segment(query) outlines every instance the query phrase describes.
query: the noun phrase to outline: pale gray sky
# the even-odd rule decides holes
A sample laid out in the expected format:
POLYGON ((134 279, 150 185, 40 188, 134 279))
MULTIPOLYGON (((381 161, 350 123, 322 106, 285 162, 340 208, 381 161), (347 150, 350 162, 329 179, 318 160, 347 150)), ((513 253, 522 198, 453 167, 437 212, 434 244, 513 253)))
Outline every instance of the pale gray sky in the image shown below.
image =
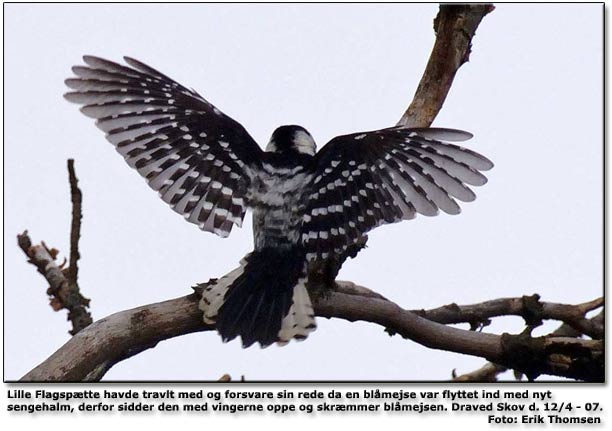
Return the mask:
MULTIPOLYGON (((124 309, 184 295, 192 284, 225 274, 252 248, 250 218, 226 240, 200 231, 169 209, 123 161, 92 122, 62 98, 71 67, 86 53, 117 60, 126 54, 141 60, 197 91, 244 126, 262 146, 277 125, 298 123, 310 130, 320 146, 336 135, 394 125, 410 102, 433 43, 432 23, 437 5, 9 5, 5 5, 5 379, 17 379, 69 339, 65 312, 52 313, 45 294, 46 284, 15 245, 15 235, 27 228, 32 236, 68 254, 70 209, 65 159, 73 156, 84 195, 80 282, 84 295, 92 299, 92 313, 96 319, 124 309)), ((489 157, 497 166, 488 173, 489 184, 475 190, 479 197, 458 216, 439 215, 379 228, 370 234, 369 247, 344 267, 339 277, 370 287, 406 308, 430 308, 454 302, 461 304, 538 293, 547 301, 573 303, 592 299, 602 293, 602 11, 602 5, 499 5, 477 31, 470 62, 463 66, 435 125, 469 130, 476 137, 465 145, 489 157)), ((111 369, 107 379, 215 379, 225 373, 250 379, 383 380, 448 379, 453 368, 462 373, 481 366, 481 359, 431 350, 398 337, 391 338, 377 325, 318 319, 319 328, 303 343, 243 350, 238 341, 223 345, 215 332, 200 333, 170 340, 111 369)), ((521 331, 521 318, 503 318, 486 330, 521 331)))

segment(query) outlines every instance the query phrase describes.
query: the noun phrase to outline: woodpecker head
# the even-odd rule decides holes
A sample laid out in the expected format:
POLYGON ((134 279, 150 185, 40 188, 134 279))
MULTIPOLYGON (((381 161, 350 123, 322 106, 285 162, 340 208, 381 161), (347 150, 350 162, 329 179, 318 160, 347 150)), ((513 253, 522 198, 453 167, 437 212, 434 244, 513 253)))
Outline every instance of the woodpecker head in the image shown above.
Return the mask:
POLYGON ((316 145, 312 137, 308 131, 300 126, 294 125, 280 126, 274 131, 266 148, 266 151, 271 152, 284 153, 286 154, 291 152, 313 156, 316 151, 316 145))

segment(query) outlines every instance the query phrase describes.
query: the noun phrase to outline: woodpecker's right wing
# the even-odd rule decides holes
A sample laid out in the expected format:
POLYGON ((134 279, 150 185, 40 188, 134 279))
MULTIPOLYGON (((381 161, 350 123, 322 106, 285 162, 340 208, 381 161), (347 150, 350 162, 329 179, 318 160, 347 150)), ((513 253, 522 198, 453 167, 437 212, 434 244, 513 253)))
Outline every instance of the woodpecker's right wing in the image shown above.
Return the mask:
POLYGON ((135 168, 172 208, 190 222, 196 224, 202 229, 224 237, 229 235, 233 224, 240 226, 246 210, 245 195, 262 153, 261 149, 241 125, 220 111, 193 90, 188 89, 147 65, 128 57, 123 58, 130 67, 92 56, 84 56, 85 66, 74 66, 73 71, 77 77, 66 80, 67 86, 74 90, 64 95, 67 100, 84 105, 81 110, 86 116, 96 119, 96 125, 106 133, 106 137, 131 167, 135 168))
POLYGON ((305 196, 306 209, 302 227, 302 243, 306 248, 308 260, 325 260, 332 256, 343 256, 349 247, 362 241, 366 232, 382 224, 414 218, 417 213, 429 216, 438 215, 438 208, 449 214, 457 214, 461 211, 455 199, 467 202, 475 199, 475 195, 466 185, 481 186, 488 181, 480 172, 493 168, 493 163, 478 153, 440 140, 459 141, 469 139, 472 134, 452 129, 415 129, 396 127, 386 129, 336 137, 329 142, 315 155, 313 178, 310 185, 310 193, 305 196))

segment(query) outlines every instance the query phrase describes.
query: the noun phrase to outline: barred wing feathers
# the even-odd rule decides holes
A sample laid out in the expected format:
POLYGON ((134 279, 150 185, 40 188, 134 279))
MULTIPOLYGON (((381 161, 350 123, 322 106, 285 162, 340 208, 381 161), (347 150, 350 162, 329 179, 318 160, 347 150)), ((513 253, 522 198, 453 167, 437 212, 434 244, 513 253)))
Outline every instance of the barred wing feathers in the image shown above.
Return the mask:
POLYGON ((92 56, 84 56, 85 66, 76 66, 72 69, 77 78, 66 79, 66 85, 74 90, 64 95, 67 100, 83 105, 81 110, 86 116, 96 119, 96 125, 105 132, 107 139, 125 159, 174 210, 202 229, 224 237, 229 235, 233 225, 241 225, 246 209, 245 197, 254 167, 260 158, 262 151, 244 128, 238 123, 224 114, 193 90, 188 89, 160 72, 132 58, 124 57, 129 67, 92 56))
POLYGON ((314 162, 314 173, 306 203, 302 232, 302 242, 306 248, 309 260, 326 259, 332 254, 341 255, 353 244, 361 240, 366 232, 380 225, 414 218, 418 214, 434 216, 441 210, 449 214, 458 214, 461 210, 456 200, 467 202, 475 200, 475 195, 468 186, 482 186, 488 181, 480 172, 493 168, 492 162, 475 152, 440 140, 462 141, 472 137, 469 133, 451 129, 412 129, 397 127, 372 132, 358 133, 334 138, 316 154, 314 162))

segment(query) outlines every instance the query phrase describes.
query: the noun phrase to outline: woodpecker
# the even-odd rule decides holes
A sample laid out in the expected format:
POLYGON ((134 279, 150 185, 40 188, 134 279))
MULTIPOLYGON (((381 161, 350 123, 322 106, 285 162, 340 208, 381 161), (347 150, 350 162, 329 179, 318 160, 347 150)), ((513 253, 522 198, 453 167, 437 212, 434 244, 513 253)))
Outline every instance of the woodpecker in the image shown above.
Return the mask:
POLYGON ((199 304, 205 323, 214 325, 225 342, 240 336, 244 347, 259 343, 262 347, 306 338, 316 327, 313 307, 307 290, 315 272, 327 267, 334 278, 344 259, 355 254, 367 240, 366 233, 380 225, 414 218, 418 214, 433 216, 440 211, 456 215, 461 211, 457 201, 472 202, 476 196, 468 186, 482 186, 488 181, 481 172, 492 168, 494 163, 478 153, 451 143, 470 139, 472 134, 455 129, 393 127, 335 137, 317 152, 313 136, 300 125, 284 125, 274 131, 264 151, 240 124, 219 110, 195 91, 187 88, 140 61, 124 56, 126 66, 93 56, 83 56, 84 65, 72 67, 75 76, 64 81, 71 91, 64 95, 67 100, 82 105, 81 112, 92 118, 128 164, 135 169, 171 208, 202 230, 227 238, 234 225, 241 227, 247 208, 253 211, 254 250, 242 259, 238 267, 205 289, 199 304))

